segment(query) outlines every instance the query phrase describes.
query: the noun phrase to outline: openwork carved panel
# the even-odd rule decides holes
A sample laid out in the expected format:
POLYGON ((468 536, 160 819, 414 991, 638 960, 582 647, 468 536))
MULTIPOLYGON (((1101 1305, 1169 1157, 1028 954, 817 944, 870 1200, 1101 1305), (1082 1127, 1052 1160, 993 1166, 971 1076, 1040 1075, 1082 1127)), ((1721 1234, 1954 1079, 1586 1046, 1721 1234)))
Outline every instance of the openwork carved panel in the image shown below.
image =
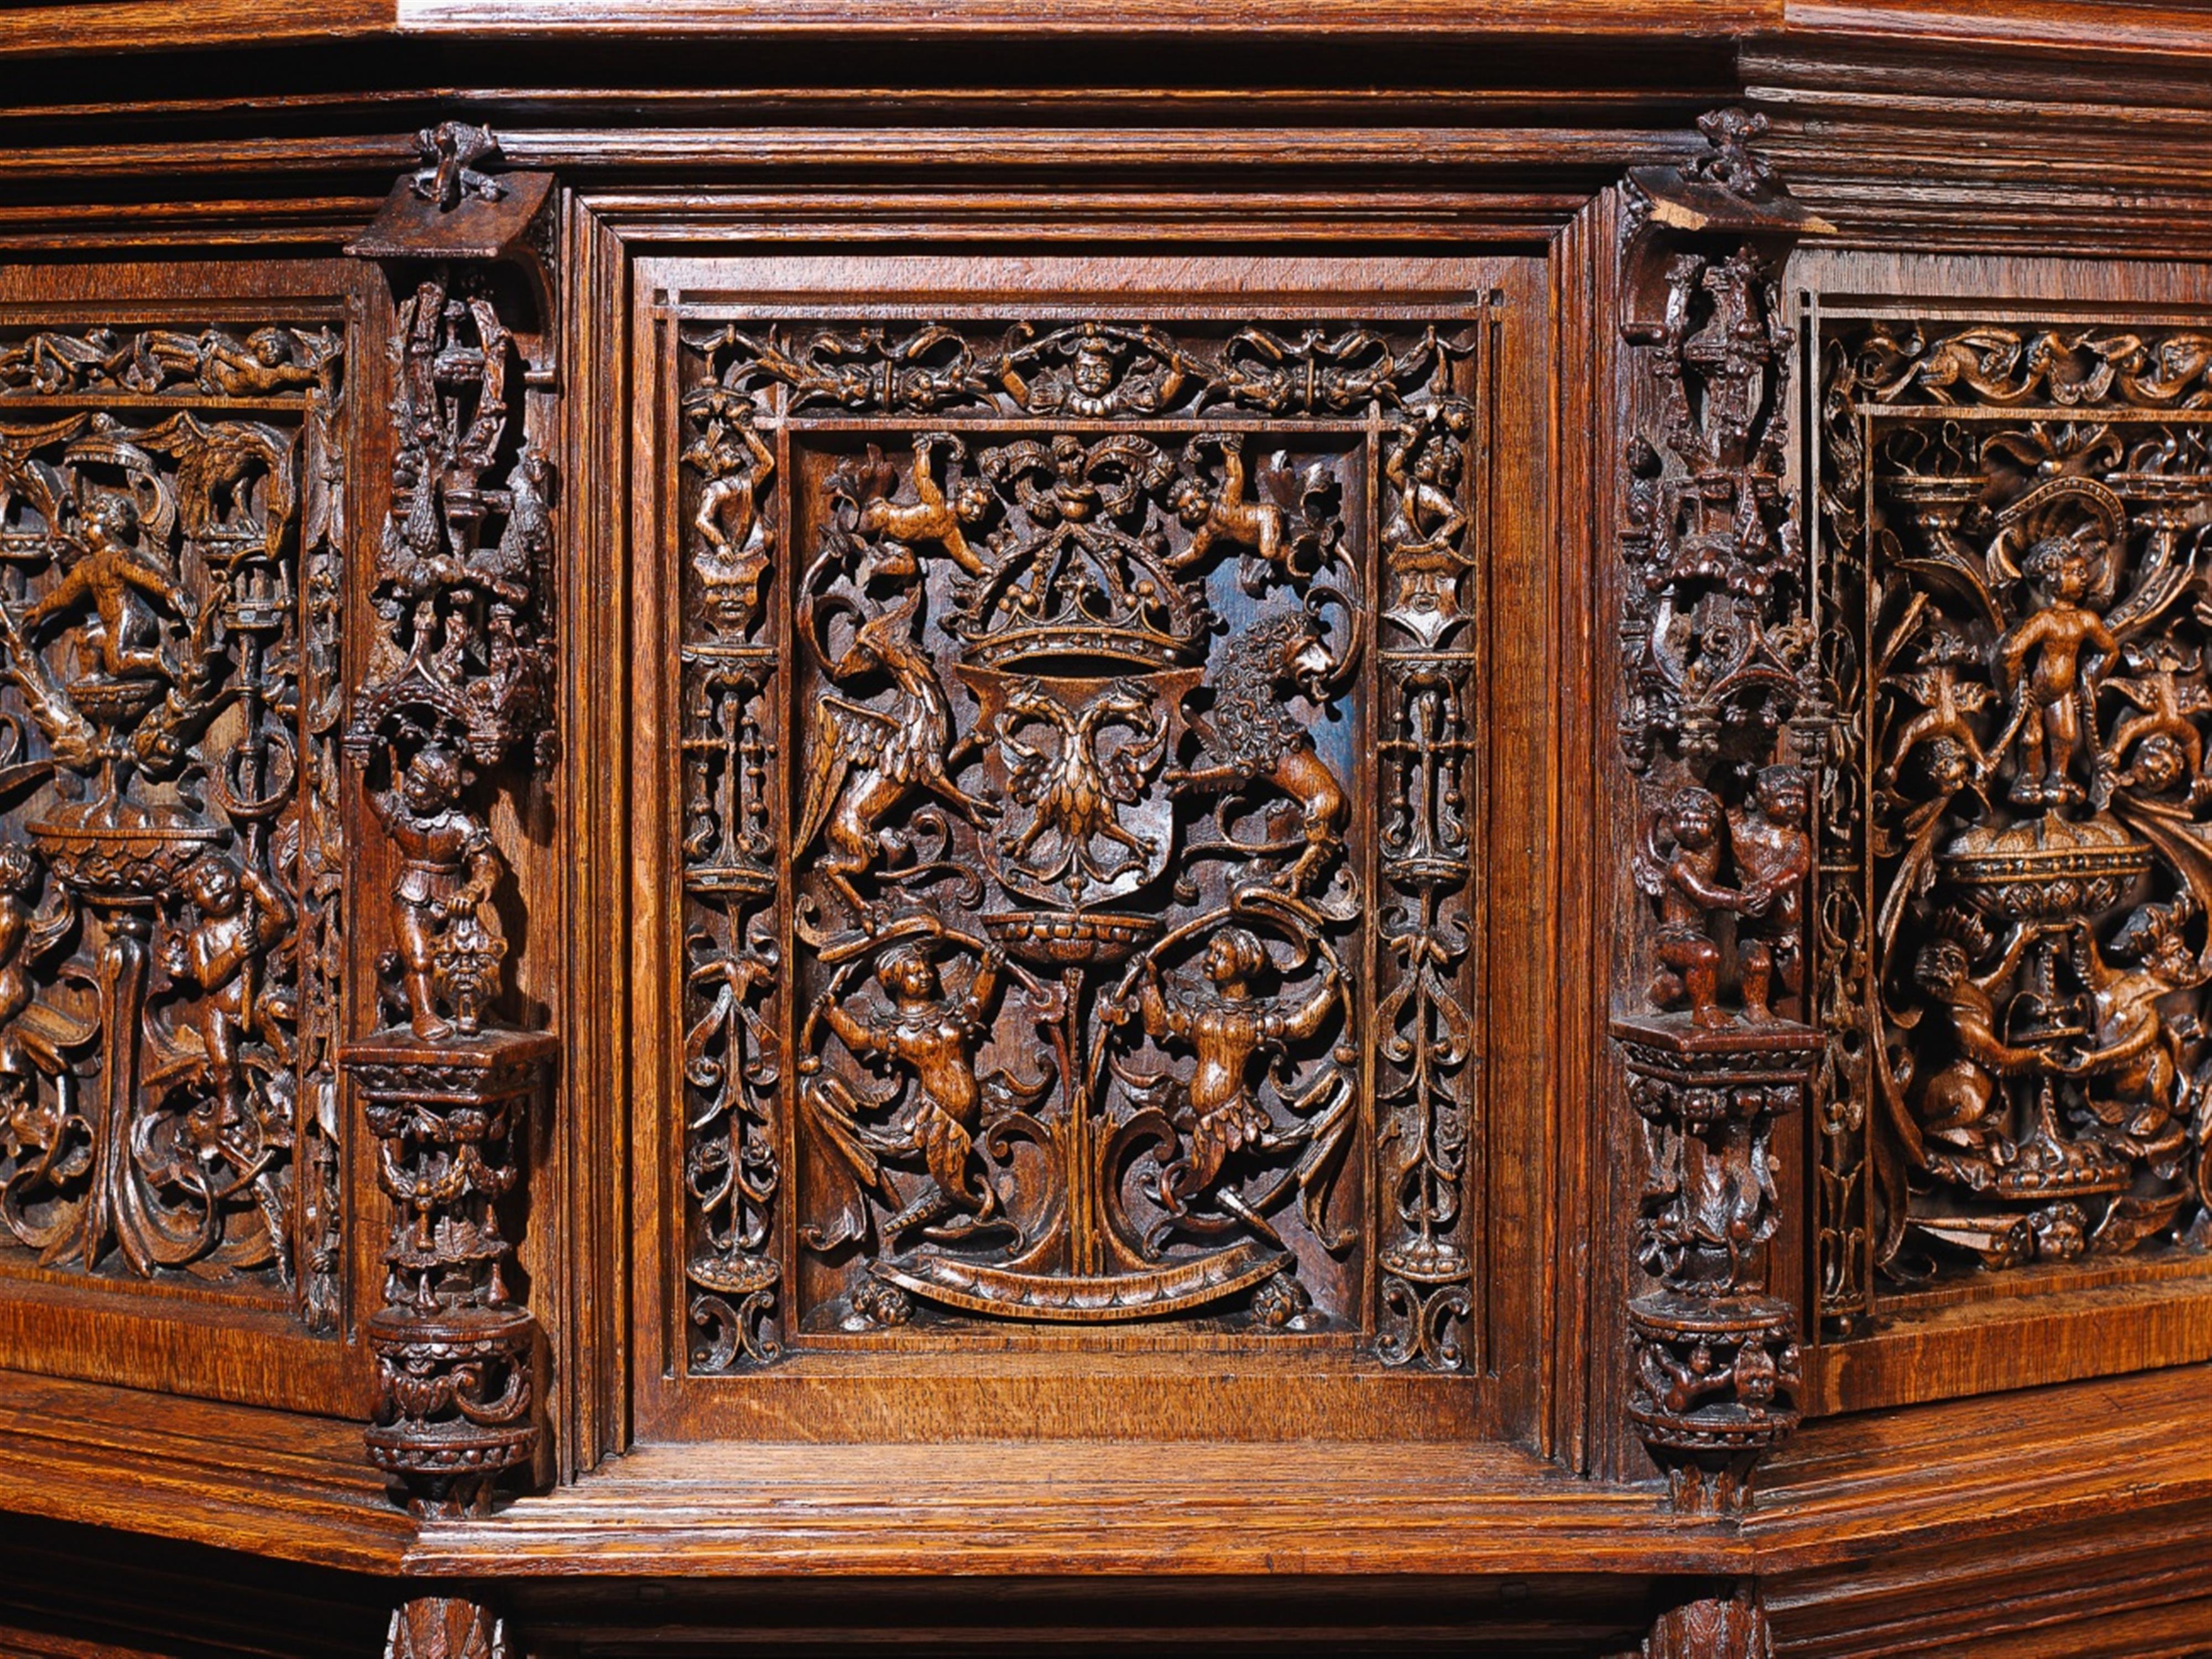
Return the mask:
POLYGON ((29 1267, 126 1285, 160 1281, 286 1307, 315 1329, 337 1321, 341 1131, 336 1074, 343 851, 336 793, 343 459, 341 337, 331 323, 286 318, 235 323, 0 328, 0 1270, 29 1267))
POLYGON ((694 1373, 769 1364, 795 1346, 921 1344, 1029 1330, 1103 1340, 1135 1321, 1221 1340, 1312 1332, 1365 1340, 1387 1363, 1465 1367, 1474 1268, 1467 1190, 1478 1040, 1473 1011, 1477 635, 1486 325, 1479 307, 1449 322, 1041 320, 871 322, 687 317, 678 330, 685 1259, 694 1373))
POLYGON ((2039 1265, 2061 1277, 2123 1258, 2142 1267, 2205 1249, 2208 1126, 2211 1126, 2212 784, 2203 763, 2212 507, 2212 330, 2203 325, 1992 318, 1972 324, 1910 316, 1831 317, 1820 331, 1820 579, 1827 692, 1842 716, 1821 804, 1823 850, 1813 981, 1832 1074, 1820 1141, 1818 1261, 1822 1310, 1845 1328, 1905 1290, 2039 1265))

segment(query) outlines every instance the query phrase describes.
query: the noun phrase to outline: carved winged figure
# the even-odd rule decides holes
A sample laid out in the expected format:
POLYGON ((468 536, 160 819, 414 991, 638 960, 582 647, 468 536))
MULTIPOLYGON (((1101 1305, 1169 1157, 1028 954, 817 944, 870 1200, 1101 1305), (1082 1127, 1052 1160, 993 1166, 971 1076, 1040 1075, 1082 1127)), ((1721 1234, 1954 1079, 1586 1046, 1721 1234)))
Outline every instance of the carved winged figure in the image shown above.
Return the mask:
POLYGON ((903 598, 860 623, 842 654, 826 666, 828 678, 841 685, 882 674, 892 682, 892 696, 885 706, 875 708, 845 696, 826 695, 818 701, 806 753, 806 787, 794 851, 803 853, 820 836, 830 848, 818 867, 863 913, 868 908, 854 880, 873 866, 879 854, 901 855, 908 840, 884 821, 918 789, 938 796, 981 830, 999 808, 962 790, 948 773, 951 732, 951 705, 928 660, 911 637, 921 590, 912 586, 903 598))
POLYGON ((1133 864, 1141 865, 1158 849, 1121 826, 1114 807, 1142 799, 1150 773, 1164 755, 1169 724, 1150 689, 1133 680, 1118 680, 1079 711, 1072 711, 1033 678, 1014 682, 1007 696, 1000 744, 1014 761, 1009 793, 1035 816, 1005 850, 1041 882, 1066 878, 1079 892, 1085 880, 1109 883, 1133 864), (1058 734, 1057 746, 1050 751, 1021 742, 1012 732, 1030 720, 1048 726, 1058 734), (1102 755, 1098 744, 1104 728, 1117 722, 1135 730, 1135 743, 1102 755), (1057 854, 1048 866, 1028 863, 1030 852, 1048 831, 1060 839, 1057 854), (1102 839, 1131 854, 1111 866, 1100 864, 1092 853, 1093 842, 1102 839))

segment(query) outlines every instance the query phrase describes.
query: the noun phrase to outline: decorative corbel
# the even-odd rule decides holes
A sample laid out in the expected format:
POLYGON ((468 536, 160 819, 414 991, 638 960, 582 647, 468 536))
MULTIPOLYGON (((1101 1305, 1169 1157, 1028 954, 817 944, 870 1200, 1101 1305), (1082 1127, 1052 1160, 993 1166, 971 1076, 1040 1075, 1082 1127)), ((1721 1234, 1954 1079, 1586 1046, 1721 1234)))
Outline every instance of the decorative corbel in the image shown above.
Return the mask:
POLYGON ((1790 1304, 1769 1292, 1768 1242, 1778 1224, 1773 1125, 1802 1103, 1821 1037, 1805 1020, 1804 908, 1813 857, 1809 808, 1827 726, 1816 691, 1807 574, 1786 468, 1789 330, 1781 319, 1780 265, 1796 238, 1826 227, 1786 197, 1752 146, 1765 120, 1730 108, 1700 119, 1708 149, 1684 165, 1632 171, 1623 262, 1624 336, 1632 348, 1620 550, 1624 568, 1622 757, 1633 777, 1635 841, 1629 873, 1643 898, 1648 970, 1618 1004, 1613 1022, 1647 1158, 1637 1251, 1650 1284, 1630 1305, 1631 1419, 1686 1513, 1737 1513, 1748 1504, 1753 1466, 1796 1426, 1801 1382, 1796 1321, 1790 1304))
POLYGON ((488 1513, 502 1474, 534 1465, 543 1437, 544 1345, 537 1319, 514 1298, 510 1269, 516 1240, 502 1225, 503 1200, 524 1182, 526 1115, 544 1097, 557 1040, 504 1019, 506 939, 499 909, 507 868, 490 829, 493 799, 555 761, 552 533, 553 177, 498 171, 498 143, 482 129, 448 124, 420 134, 423 165, 398 182, 382 213, 349 252, 382 263, 393 289, 392 492, 374 569, 377 637, 349 708, 345 747, 400 866, 389 909, 386 1024, 343 1051, 380 1149, 380 1182, 395 1204, 383 1306, 368 1322, 379 1388, 368 1449, 414 1512, 424 1517, 488 1513))

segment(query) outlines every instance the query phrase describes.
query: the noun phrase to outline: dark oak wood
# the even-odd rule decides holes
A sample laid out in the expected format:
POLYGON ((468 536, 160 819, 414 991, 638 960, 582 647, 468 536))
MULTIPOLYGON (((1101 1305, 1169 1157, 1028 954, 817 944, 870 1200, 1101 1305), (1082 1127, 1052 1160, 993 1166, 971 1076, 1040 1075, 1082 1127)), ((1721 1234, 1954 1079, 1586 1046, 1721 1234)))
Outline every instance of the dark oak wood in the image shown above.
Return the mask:
POLYGON ((343 0, 309 14, 101 0, 1 9, 0 470, 0 1457, 9 1651, 511 1656, 1136 1648, 1669 1655, 2184 1653, 2212 1646, 2202 1406, 2212 1349, 2205 717, 2212 481, 2212 27, 2193 6, 1647 0, 1275 7, 343 0))

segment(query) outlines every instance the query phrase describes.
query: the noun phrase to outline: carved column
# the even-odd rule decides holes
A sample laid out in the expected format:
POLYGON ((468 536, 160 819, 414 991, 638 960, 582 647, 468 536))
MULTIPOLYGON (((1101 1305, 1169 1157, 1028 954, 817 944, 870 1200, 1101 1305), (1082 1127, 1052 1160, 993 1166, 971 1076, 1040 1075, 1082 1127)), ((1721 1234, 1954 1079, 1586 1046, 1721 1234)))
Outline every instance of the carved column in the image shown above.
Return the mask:
POLYGON ((1753 1465, 1798 1422, 1799 1355, 1794 1310, 1770 1291, 1766 1249, 1778 1224, 1773 1128, 1801 1105, 1821 1037, 1805 1020, 1804 928, 1814 861, 1808 811, 1826 728, 1813 667, 1807 574, 1785 473, 1789 332, 1780 319, 1779 264, 1794 238, 1819 222, 1786 199, 1750 148, 1764 118, 1724 110, 1700 120, 1709 150, 1687 164, 1632 173, 1622 295, 1632 376, 1621 547, 1625 569, 1623 756, 1635 777, 1632 879, 1648 902, 1638 927, 1645 953, 1613 1020, 1647 1156, 1638 1256, 1654 1282, 1630 1306, 1631 1416, 1683 1511, 1727 1514, 1747 1505, 1753 1465))
MULTIPOLYGON (((350 252, 382 261, 398 298, 393 351, 392 490, 374 576, 379 636, 351 708, 345 744, 397 860, 382 992, 388 1023, 343 1052, 380 1148, 379 1180, 395 1205, 383 1307, 368 1321, 380 1387, 368 1448, 419 1516, 486 1513, 502 1473, 531 1466, 542 1440, 543 1341, 536 1318, 514 1298, 512 1238, 501 1218, 524 1181, 526 1116, 543 1095, 557 1041, 504 1019, 504 861, 489 828, 494 799, 526 767, 552 763, 551 472, 526 387, 550 388, 550 174, 494 174, 498 146, 487 132, 449 125, 422 135, 423 167, 399 182, 380 218, 350 252)), ((395 1653, 499 1651, 498 1637, 456 1644, 438 1616, 408 1623, 394 1630, 395 1653)))

